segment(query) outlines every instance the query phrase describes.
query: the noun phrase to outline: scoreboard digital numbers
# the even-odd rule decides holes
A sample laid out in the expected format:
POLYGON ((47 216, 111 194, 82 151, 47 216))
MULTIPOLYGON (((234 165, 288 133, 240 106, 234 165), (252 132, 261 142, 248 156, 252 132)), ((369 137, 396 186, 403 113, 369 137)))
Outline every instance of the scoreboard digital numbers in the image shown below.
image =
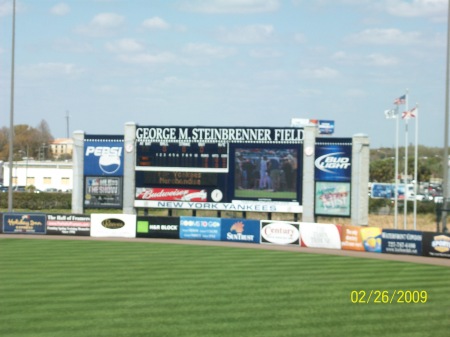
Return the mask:
POLYGON ((155 142, 150 145, 145 145, 138 148, 137 155, 137 166, 149 170, 170 170, 176 168, 182 171, 191 169, 197 171, 201 169, 204 171, 209 170, 218 172, 222 171, 224 172, 228 171, 228 165, 229 151, 228 144, 221 143, 187 142, 183 141, 177 142, 155 142))

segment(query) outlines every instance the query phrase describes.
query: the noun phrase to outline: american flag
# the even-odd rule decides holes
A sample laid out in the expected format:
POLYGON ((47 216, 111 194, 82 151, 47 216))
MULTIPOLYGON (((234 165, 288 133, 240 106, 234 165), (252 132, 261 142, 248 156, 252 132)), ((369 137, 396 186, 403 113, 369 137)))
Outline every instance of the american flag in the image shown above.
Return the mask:
POLYGON ((394 102, 395 105, 401 105, 405 104, 406 100, 406 95, 402 95, 404 96, 401 96, 395 99, 394 102))
POLYGON ((408 111, 403 112, 402 115, 402 119, 407 119, 416 117, 416 107, 414 107, 414 108, 408 111))

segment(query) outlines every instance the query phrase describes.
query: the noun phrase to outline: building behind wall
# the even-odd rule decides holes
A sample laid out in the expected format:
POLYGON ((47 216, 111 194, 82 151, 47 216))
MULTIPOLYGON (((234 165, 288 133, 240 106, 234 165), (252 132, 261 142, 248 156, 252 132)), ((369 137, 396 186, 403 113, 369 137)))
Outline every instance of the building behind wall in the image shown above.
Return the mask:
MULTIPOLYGON (((13 162, 12 180, 13 186, 33 186, 37 189, 43 191, 63 191, 61 192, 71 191, 73 187, 73 166, 71 161, 46 161, 22 160, 13 162)), ((9 162, 3 162, 2 167, 2 173, 3 183, 5 186, 9 186, 9 162)))
POLYGON ((73 148, 73 140, 70 138, 57 138, 50 144, 50 148, 53 158, 58 159, 67 159, 72 158, 73 148))

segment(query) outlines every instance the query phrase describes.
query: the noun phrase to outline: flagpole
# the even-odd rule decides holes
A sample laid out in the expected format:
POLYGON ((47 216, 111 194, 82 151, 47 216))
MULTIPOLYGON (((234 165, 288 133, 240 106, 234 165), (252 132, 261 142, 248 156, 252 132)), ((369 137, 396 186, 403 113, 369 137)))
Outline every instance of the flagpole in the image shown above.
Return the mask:
POLYGON ((418 190, 417 188, 418 178, 418 146, 419 124, 419 116, 418 105, 416 102, 415 115, 415 119, 416 117, 415 124, 415 151, 414 172, 414 190, 415 194, 414 201, 414 230, 416 230, 417 210, 417 201, 416 194, 418 190))
POLYGON ((395 209, 394 214, 394 228, 397 229, 398 227, 398 171, 399 167, 398 163, 399 157, 399 117, 400 119, 399 112, 399 107, 397 104, 396 111, 396 135, 395 156, 395 178, 394 183, 395 181, 394 201, 394 205, 395 209))
MULTIPOLYGON (((404 228, 406 231, 407 225, 407 194, 408 188, 407 184, 408 170, 408 118, 405 118, 405 157, 404 178, 404 228)), ((405 101, 405 108, 407 112, 408 110, 408 90, 406 90, 405 101)))

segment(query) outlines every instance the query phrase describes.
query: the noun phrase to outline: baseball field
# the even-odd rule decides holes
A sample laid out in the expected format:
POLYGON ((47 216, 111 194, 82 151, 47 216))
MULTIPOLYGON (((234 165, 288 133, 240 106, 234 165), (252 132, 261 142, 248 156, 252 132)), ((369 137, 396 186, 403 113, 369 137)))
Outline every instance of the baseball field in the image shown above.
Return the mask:
POLYGON ((172 336, 256 336, 260 337, 315 336, 449 336, 450 326, 450 267, 395 261, 270 250, 147 242, 121 242, 76 240, 22 239, 11 237, 0 239, 0 337, 78 337, 101 336, 109 337, 172 336))

